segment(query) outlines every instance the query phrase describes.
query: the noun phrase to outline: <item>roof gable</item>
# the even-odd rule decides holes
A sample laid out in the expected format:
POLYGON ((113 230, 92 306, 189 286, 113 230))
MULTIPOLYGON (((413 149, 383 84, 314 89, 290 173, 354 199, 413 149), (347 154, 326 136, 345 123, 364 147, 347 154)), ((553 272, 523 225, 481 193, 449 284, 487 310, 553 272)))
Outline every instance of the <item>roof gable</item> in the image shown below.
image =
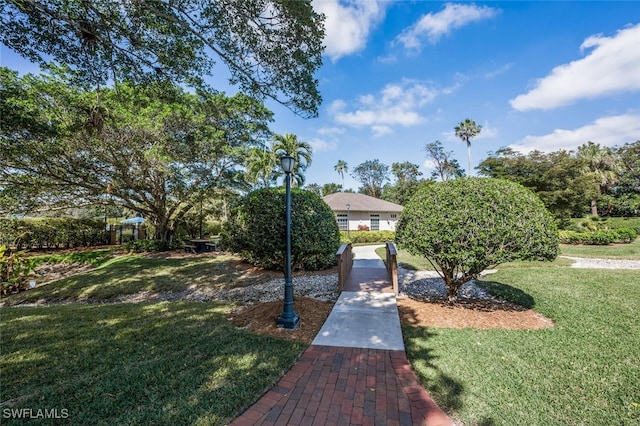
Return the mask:
POLYGON ((363 194, 355 193, 338 192, 324 196, 323 199, 330 207, 334 211, 347 211, 346 204, 350 205, 349 211, 369 211, 400 212, 403 210, 403 206, 363 194))

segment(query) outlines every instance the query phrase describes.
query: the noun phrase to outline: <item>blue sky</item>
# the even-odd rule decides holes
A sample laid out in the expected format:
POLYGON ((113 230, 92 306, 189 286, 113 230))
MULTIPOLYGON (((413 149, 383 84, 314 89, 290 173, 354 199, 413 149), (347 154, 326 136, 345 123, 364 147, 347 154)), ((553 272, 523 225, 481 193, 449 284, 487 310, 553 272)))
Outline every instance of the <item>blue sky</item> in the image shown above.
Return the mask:
MULTIPOLYGON (((280 107, 268 104, 276 113, 276 121, 272 127, 277 133, 292 132, 314 146, 313 162, 306 174, 306 183, 342 183, 334 168, 338 160, 345 160, 351 169, 364 161, 377 159, 386 164, 407 161, 420 165, 425 178, 432 173, 424 151, 425 144, 440 140, 466 170, 467 160, 466 145, 454 136, 453 126, 469 117, 484 127, 480 136, 472 141, 472 163, 474 167, 491 152, 509 145, 522 151, 572 149, 590 140, 608 146, 619 145, 640 139, 640 2, 476 2, 447 3, 427 1, 358 1, 316 0, 313 8, 327 15, 324 64, 318 75, 323 102, 318 119, 303 120, 280 107)), ((357 189, 359 183, 345 175, 345 187, 357 189)))
MULTIPOLYGON (((365 161, 377 159, 386 164, 408 161, 419 165, 426 178, 431 172, 424 150, 425 144, 440 140, 466 170, 466 145, 454 136, 453 127, 468 117, 484 127, 480 136, 472 140, 472 162, 474 167, 492 151, 508 145, 525 152, 535 149, 547 152, 562 149, 573 149, 589 140, 609 147, 640 139, 640 2, 583 2, 579 1, 545 2, 436 2, 430 1, 314 0, 314 9, 327 15, 324 64, 317 75, 323 100, 318 119, 302 119, 275 102, 267 101, 267 105, 276 114, 271 129, 277 133, 294 133, 314 147, 313 161, 306 174, 306 183, 342 183, 334 168, 339 159, 346 161, 350 169, 365 161)), ((3 65, 25 72, 38 72, 37 68, 22 61, 2 47, 0 61, 3 65)), ((345 174, 345 187, 357 189, 360 184, 345 174)), ((231 94, 234 89, 222 84, 217 86, 231 94)))

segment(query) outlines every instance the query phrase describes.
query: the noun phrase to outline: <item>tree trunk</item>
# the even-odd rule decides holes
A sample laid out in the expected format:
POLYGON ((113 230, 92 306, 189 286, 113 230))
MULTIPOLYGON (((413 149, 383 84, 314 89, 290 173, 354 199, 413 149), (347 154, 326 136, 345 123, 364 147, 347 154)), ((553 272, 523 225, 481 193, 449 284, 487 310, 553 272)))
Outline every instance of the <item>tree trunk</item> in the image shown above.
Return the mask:
POLYGON ((597 200, 591 200, 591 214, 594 216, 598 216, 597 200))
POLYGON ((458 299, 458 292, 461 284, 454 279, 453 275, 453 271, 449 271, 443 270, 443 276, 445 283, 447 294, 447 299, 449 304, 455 304, 458 299))

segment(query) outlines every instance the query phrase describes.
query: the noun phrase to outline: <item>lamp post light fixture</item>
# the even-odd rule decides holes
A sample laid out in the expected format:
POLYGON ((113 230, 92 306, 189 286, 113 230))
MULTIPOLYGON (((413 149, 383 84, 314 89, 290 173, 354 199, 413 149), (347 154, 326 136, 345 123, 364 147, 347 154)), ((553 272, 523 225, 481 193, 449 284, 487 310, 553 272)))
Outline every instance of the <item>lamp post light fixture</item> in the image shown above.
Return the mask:
POLYGON ((350 241, 350 204, 348 203, 346 204, 347 214, 347 236, 350 241))
POLYGON ((293 287, 291 275, 291 188, 291 181, 295 160, 290 155, 286 154, 281 159, 281 166, 286 175, 285 177, 286 187, 286 209, 285 213, 286 219, 286 250, 285 273, 285 288, 283 312, 277 320, 277 326, 287 329, 294 329, 298 327, 300 318, 294 311, 293 291, 293 287))

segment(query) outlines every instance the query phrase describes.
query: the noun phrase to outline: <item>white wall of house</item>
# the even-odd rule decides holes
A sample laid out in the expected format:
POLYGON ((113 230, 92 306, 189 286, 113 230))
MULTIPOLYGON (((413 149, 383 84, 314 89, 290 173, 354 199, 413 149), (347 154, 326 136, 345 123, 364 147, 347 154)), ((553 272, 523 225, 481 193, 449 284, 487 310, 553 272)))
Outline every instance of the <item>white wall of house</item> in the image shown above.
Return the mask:
POLYGON ((336 211, 336 216, 340 230, 346 230, 345 225, 348 221, 348 229, 354 231, 358 230, 359 226, 367 226, 371 230, 375 230, 386 231, 386 230, 395 231, 399 214, 396 212, 369 212, 351 211, 349 212, 345 211, 336 211))

